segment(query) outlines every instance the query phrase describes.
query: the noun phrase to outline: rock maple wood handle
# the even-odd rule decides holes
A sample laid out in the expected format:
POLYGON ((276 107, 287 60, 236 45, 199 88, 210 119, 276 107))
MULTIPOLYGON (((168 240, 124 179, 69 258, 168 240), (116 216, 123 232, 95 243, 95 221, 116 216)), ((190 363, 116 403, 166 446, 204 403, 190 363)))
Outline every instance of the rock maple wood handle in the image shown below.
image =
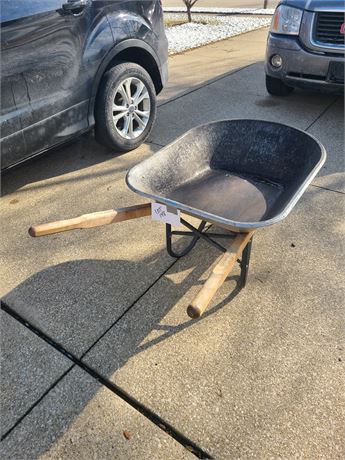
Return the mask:
POLYGON ((251 232, 247 233, 238 234, 233 241, 228 251, 224 253, 220 260, 213 269, 211 274, 195 298, 187 308, 187 315, 195 319, 200 317, 208 306, 217 291, 231 271, 237 260, 253 235, 254 231, 251 232))
POLYGON ((31 226, 28 233, 33 237, 41 236, 77 229, 90 228, 128 220, 151 215, 151 203, 144 204, 112 210, 102 211, 83 215, 75 218, 48 223, 31 226))

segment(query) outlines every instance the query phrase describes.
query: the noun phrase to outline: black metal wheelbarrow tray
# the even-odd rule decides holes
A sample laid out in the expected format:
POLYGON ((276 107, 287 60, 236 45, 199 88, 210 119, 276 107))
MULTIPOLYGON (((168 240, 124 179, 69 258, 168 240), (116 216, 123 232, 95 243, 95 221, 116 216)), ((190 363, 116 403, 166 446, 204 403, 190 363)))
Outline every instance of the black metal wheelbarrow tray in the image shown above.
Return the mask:
POLYGON ((281 221, 288 215, 322 166, 326 158, 325 149, 313 136, 294 128, 273 122, 243 119, 218 121, 194 128, 130 170, 126 178, 128 188, 154 202, 113 210, 98 212, 67 220, 34 226, 29 229, 30 236, 40 236, 73 229, 94 227, 150 215, 158 212, 161 219, 166 222, 167 250, 172 257, 181 257, 187 254, 201 237, 224 253, 213 269, 210 276, 187 309, 188 315, 193 318, 200 317, 236 263, 239 262, 241 268, 240 283, 242 288, 246 282, 253 235, 256 229, 272 225, 281 221), (189 236, 191 239, 186 247, 178 252, 173 249, 172 240, 173 235, 189 236), (168 216, 178 219, 189 231, 172 230, 168 216), (198 228, 179 216, 180 212, 198 218, 201 222, 198 228), (206 223, 221 227, 226 233, 211 233, 206 223), (227 249, 216 240, 229 237, 233 239, 227 249))

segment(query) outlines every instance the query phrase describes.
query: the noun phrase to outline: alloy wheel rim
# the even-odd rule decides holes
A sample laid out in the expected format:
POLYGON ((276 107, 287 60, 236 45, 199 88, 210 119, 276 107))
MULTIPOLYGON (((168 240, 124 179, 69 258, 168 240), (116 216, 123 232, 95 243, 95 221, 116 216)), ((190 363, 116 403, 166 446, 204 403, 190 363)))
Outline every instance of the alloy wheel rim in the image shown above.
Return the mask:
POLYGON ((122 81, 116 89, 112 108, 113 120, 116 131, 122 137, 126 139, 134 139, 140 136, 144 131, 148 123, 150 116, 151 103, 149 93, 146 86, 140 79, 133 77, 129 77, 122 81))

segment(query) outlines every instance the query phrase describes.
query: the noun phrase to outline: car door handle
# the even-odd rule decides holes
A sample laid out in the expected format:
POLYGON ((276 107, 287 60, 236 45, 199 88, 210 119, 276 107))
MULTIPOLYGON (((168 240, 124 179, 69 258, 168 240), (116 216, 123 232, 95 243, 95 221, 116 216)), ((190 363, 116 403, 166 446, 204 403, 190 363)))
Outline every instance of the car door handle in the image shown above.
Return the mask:
POLYGON ((65 12, 69 12, 75 14, 82 12, 82 10, 90 4, 90 0, 67 0, 67 2, 62 5, 62 7, 65 12))

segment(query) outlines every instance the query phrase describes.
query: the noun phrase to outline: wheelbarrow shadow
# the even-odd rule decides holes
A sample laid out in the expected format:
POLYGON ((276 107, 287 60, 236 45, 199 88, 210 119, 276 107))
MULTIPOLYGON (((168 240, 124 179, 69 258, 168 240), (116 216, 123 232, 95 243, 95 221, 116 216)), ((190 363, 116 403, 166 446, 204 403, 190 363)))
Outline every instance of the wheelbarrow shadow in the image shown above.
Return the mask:
MULTIPOLYGON (((109 359, 109 367, 101 372, 102 377, 108 379, 132 357, 182 331, 214 314, 238 294, 240 288, 236 287, 228 297, 210 308, 200 320, 189 320, 184 309, 178 312, 179 324, 161 324, 185 292, 192 288, 196 290, 202 285, 206 273, 219 254, 216 250, 207 247, 207 251, 204 250, 202 260, 198 249, 176 263, 172 258, 171 265, 165 273, 145 287, 140 285, 141 274, 163 256, 163 250, 139 262, 133 262, 126 260, 97 260, 91 259, 71 261, 47 268, 35 274, 22 283, 3 298, 4 304, 24 321, 38 330, 46 337, 83 362, 93 348, 103 340, 115 328, 120 331, 120 336, 123 340, 118 349, 111 350, 111 355, 100 357, 104 360, 109 359), (137 302, 142 302, 146 294, 153 290, 163 288, 158 284, 163 282, 166 294, 165 301, 158 304, 146 303, 145 319, 135 313, 137 302), (146 342, 149 335, 157 331, 165 331, 160 336, 146 342), (122 328, 122 322, 128 323, 128 319, 131 324, 129 330, 126 323, 122 328), (141 289, 132 289, 138 285, 141 289)), ((38 429, 34 419, 43 415, 35 409, 36 400, 31 407, 26 407, 26 416, 7 438, 11 445, 11 437, 28 419, 30 427, 25 428, 18 448, 22 445, 29 458, 37 457, 53 448, 55 441, 65 433, 100 389, 95 384, 93 392, 74 392, 74 398, 70 398, 67 404, 55 404, 52 398, 49 404, 54 404, 54 422, 47 427, 42 420, 39 424, 42 429, 38 429), (46 429, 52 432, 51 437, 46 433, 46 429)), ((15 380, 10 384, 12 389, 26 381, 25 377, 18 368, 8 377, 15 380)), ((231 286, 236 286, 237 276, 228 277, 231 286)), ((39 404, 45 404, 44 400, 49 398, 49 392, 39 404)), ((14 458, 16 451, 11 453, 8 458, 14 458)), ((42 388, 42 394, 46 393, 48 388, 42 388)), ((13 420, 13 425, 17 424, 18 420, 13 420)), ((198 242, 200 246, 206 245, 202 242, 198 242)), ((90 365, 97 371, 97 366, 90 365)), ((6 438, 3 447, 6 449, 6 438)))

